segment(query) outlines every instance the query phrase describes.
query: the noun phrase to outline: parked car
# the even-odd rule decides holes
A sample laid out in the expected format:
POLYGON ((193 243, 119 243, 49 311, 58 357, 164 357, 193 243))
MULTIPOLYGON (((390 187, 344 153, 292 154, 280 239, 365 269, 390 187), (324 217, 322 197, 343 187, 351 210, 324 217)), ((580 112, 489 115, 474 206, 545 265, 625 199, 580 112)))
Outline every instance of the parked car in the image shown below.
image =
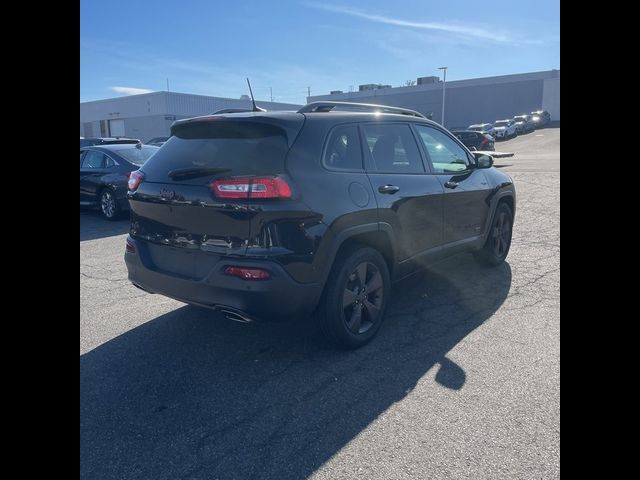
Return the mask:
POLYGON ((109 220, 117 219, 121 212, 128 209, 128 204, 126 196, 129 177, 130 172, 139 169, 160 147, 143 145, 122 144, 100 145, 80 148, 80 205, 87 207, 99 207, 104 217, 109 220))
POLYGON ((522 134, 531 132, 535 130, 534 124, 531 120, 533 116, 524 114, 520 115, 514 117, 513 119, 516 123, 518 134, 522 134))
POLYGON ((354 348, 369 342, 379 329, 391 296, 391 284, 447 256, 471 251, 483 265, 501 265, 509 250, 515 207, 515 190, 511 177, 493 167, 491 156, 471 152, 448 130, 412 110, 372 105, 314 101, 295 112, 259 112, 213 115, 175 121, 171 128, 172 139, 130 176, 128 197, 131 211, 131 225, 124 256, 130 281, 143 290, 219 311, 237 321, 276 320, 313 316, 326 338, 343 347, 354 348))
POLYGON ((89 138, 80 138, 80 148, 84 147, 96 145, 124 144, 135 144, 140 143, 140 139, 135 139, 120 137, 111 137, 89 138))
POLYGON ((487 134, 494 136, 494 128, 493 124, 489 123, 485 123, 481 124, 475 124, 468 126, 467 130, 472 130, 487 134))
POLYGON ((500 139, 505 140, 514 137, 518 135, 516 123, 511 119, 505 119, 503 120, 499 120, 494 123, 494 137, 496 140, 500 139))
POLYGON ((154 137, 145 144, 149 145, 162 146, 170 137, 154 137))
POLYGON ((531 112, 532 117, 532 121, 536 129, 545 127, 550 123, 551 119, 549 112, 544 110, 539 110, 531 112))
POLYGON ((451 130, 451 132, 466 146, 471 150, 490 151, 495 150, 494 139, 491 135, 482 133, 478 131, 468 130, 451 130))

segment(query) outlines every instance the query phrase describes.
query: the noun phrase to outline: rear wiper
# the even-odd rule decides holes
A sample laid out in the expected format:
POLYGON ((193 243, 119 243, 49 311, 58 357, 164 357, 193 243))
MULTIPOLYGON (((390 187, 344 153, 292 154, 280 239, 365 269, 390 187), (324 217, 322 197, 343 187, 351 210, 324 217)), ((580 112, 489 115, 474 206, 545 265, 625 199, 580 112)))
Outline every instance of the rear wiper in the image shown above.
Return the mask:
POLYGON ((225 168, 210 168, 202 167, 200 168, 187 168, 177 169, 169 171, 168 176, 174 180, 184 179, 188 179, 223 173, 231 171, 231 169, 225 168))

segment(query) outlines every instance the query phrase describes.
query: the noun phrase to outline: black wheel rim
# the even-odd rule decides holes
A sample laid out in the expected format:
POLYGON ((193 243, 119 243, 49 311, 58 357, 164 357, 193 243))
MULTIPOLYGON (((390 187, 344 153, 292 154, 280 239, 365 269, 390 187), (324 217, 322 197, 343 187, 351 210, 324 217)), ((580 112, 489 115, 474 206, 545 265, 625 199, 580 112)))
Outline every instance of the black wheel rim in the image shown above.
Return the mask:
POLYGON ((347 279, 343 294, 342 306, 345 324, 350 331, 355 334, 363 334, 373 327, 380 318, 384 292, 382 275, 375 264, 368 262, 363 262, 357 266, 347 279))
POLYGON ((104 215, 109 218, 113 217, 115 210, 115 200, 113 196, 110 191, 105 191, 101 197, 101 208, 104 215))
POLYGON ((496 257, 501 257, 505 256, 508 250, 510 241, 511 229, 510 219, 505 211, 500 211, 495 221, 493 231, 493 250, 496 257))

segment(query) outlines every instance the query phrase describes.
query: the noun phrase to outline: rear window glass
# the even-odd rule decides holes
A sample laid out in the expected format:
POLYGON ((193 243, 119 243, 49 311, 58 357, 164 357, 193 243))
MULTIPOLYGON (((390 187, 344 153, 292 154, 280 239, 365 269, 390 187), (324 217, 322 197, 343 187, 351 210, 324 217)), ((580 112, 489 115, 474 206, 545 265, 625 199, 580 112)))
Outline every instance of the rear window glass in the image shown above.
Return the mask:
POLYGON ((143 146, 140 148, 120 149, 116 152, 131 163, 138 166, 142 166, 145 162, 159 150, 159 148, 151 146, 143 146))
POLYGON ((340 126, 333 129, 327 143, 323 159, 324 164, 327 168, 341 170, 363 170, 360 140, 357 127, 353 125, 347 126, 340 126))
POLYGON ((183 125, 175 129, 172 136, 143 168, 149 181, 171 181, 167 175, 171 171, 182 169, 221 169, 225 176, 260 175, 284 173, 284 160, 288 150, 287 136, 282 128, 273 125, 254 122, 211 121, 183 125))

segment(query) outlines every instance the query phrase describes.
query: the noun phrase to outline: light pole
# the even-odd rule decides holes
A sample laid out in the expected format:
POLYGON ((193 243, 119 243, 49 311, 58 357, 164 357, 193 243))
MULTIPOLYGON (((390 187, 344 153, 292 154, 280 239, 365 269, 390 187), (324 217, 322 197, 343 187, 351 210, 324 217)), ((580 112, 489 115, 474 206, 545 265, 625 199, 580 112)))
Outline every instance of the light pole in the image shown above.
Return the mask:
POLYGON ((443 66, 445 67, 438 67, 439 70, 444 70, 443 88, 442 91, 442 109, 441 124, 444 128, 445 124, 445 98, 446 82, 446 78, 447 66, 443 66))

